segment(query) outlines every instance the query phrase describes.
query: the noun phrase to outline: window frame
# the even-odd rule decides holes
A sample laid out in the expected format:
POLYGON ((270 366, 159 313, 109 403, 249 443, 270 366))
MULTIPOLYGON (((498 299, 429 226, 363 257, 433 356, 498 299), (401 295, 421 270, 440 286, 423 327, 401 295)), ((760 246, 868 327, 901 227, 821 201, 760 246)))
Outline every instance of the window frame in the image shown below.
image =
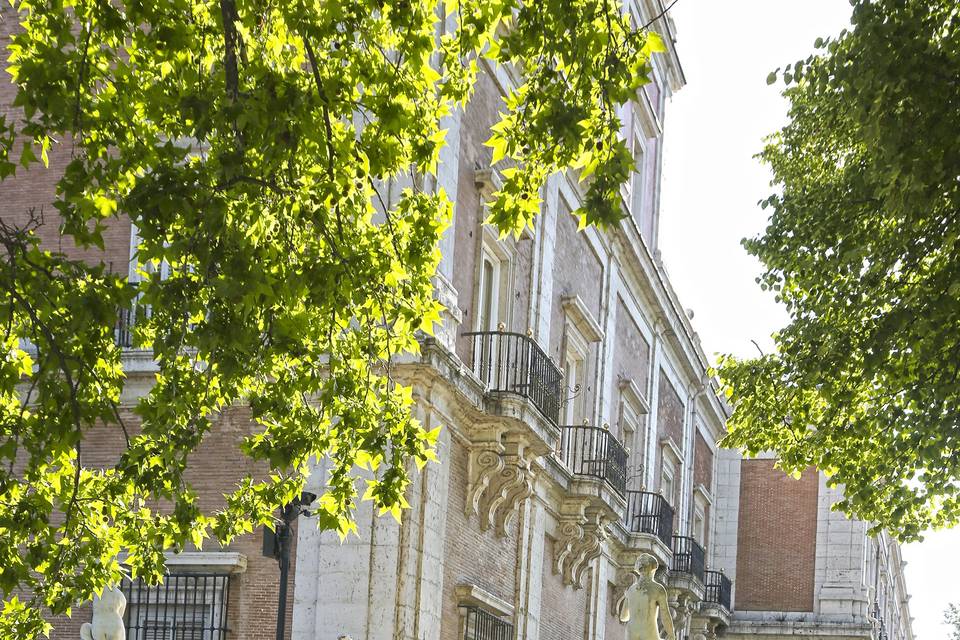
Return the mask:
POLYGON ((478 302, 478 311, 476 315, 477 331, 495 331, 500 323, 501 311, 500 307, 501 283, 501 264, 499 259, 485 247, 481 247, 480 272, 478 280, 479 291, 478 302), (487 267, 489 264, 489 276, 487 267))
POLYGON ((564 424, 573 426, 580 425, 589 420, 589 410, 585 403, 587 383, 586 379, 589 349, 589 344, 574 327, 567 322, 564 355, 564 383, 567 395, 564 411, 564 424), (571 379, 571 362, 573 371, 574 379, 571 379))
POLYGON ((168 574, 164 582, 158 585, 148 585, 139 580, 125 579, 120 586, 127 600, 123 619, 129 636, 132 632, 136 638, 146 637, 161 640, 180 640, 177 634, 178 629, 189 630, 191 639, 212 640, 226 640, 229 633, 229 618, 230 574, 204 571, 200 572, 186 570, 168 574))
POLYGON ((509 331, 512 320, 512 307, 509 294, 513 280, 514 251, 505 241, 501 241, 487 225, 482 225, 480 231, 480 239, 474 276, 475 289, 474 296, 474 310, 472 323, 475 331, 498 331, 501 325, 509 331), (493 268, 493 289, 490 297, 492 314, 486 327, 483 322, 483 307, 485 295, 486 280, 484 276, 484 266, 488 261, 493 268))
POLYGON ((647 187, 646 183, 645 166, 647 154, 646 140, 641 126, 639 122, 639 116, 634 108, 634 119, 630 137, 630 153, 634 163, 629 179, 626 184, 626 201, 631 215, 639 221, 643 208, 643 202, 647 187))
POLYGON ((667 500, 668 504, 676 510, 676 467, 664 457, 661 461, 660 478, 660 494, 667 500), (666 491, 665 488, 669 482, 670 492, 666 491))

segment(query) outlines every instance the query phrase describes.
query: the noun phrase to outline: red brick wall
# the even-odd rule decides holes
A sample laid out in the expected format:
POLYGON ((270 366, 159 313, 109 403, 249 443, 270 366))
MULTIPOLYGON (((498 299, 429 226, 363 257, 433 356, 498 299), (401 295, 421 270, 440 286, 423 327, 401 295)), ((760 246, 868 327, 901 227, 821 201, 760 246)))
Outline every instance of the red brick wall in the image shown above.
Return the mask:
MULTIPOLYGON (((279 580, 278 562, 262 555, 262 529, 258 528, 255 532, 238 538, 222 550, 243 553, 247 561, 246 571, 231 578, 230 585, 227 626, 231 640, 258 640, 275 637, 279 580)), ((191 458, 188 473, 189 482, 197 492, 201 508, 208 512, 221 507, 223 502, 222 494, 232 491, 235 482, 248 473, 258 478, 265 470, 242 455, 237 447, 241 440, 253 428, 247 408, 229 410, 219 419, 200 447, 191 458)), ((91 430, 84 439, 84 465, 91 467, 107 467, 113 465, 124 444, 120 428, 111 427, 91 430)), ((79 636, 79 625, 90 619, 89 605, 76 609, 71 620, 64 617, 54 619, 53 640, 76 640, 79 636)), ((292 622, 296 549, 296 535, 294 531, 287 596, 288 600, 286 634, 289 639, 292 622)), ((216 551, 221 549, 217 543, 208 540, 203 551, 216 551)), ((128 411, 124 418, 129 430, 136 420, 128 411)))
MULTIPOLYGON (((52 204, 56 198, 56 183, 69 160, 70 150, 68 142, 62 141, 49 151, 49 169, 37 164, 28 172, 19 167, 16 176, 0 182, 0 218, 8 222, 21 223, 27 220, 29 209, 43 210, 45 224, 39 233, 46 248, 61 251, 71 257, 111 266, 114 272, 127 274, 130 248, 130 223, 122 217, 113 220, 104 234, 105 250, 81 250, 75 247, 71 238, 59 235, 59 218, 52 204)), ((257 640, 274 637, 277 611, 278 570, 276 560, 261 557, 262 535, 259 531, 235 540, 228 550, 243 553, 247 558, 247 572, 231 579, 228 623, 231 640, 257 640)), ((222 494, 231 491, 234 483, 243 473, 256 471, 251 462, 240 454, 237 446, 241 438, 252 430, 247 411, 231 410, 219 421, 191 460, 189 476, 204 509, 213 509, 222 504, 222 494)), ((85 466, 104 467, 113 465, 124 444, 119 428, 91 430, 85 438, 83 450, 85 466)), ((74 640, 79 637, 79 624, 89 620, 89 606, 74 610, 72 619, 62 618, 55 619, 54 640, 74 640)), ((20 117, 19 111, 10 106, 16 91, 4 63, 0 68, 0 115, 5 115, 9 121, 20 117)), ((0 6, 0 48, 6 61, 7 46, 18 21, 17 15, 7 2, 0 6)), ((294 569, 292 568, 288 591, 288 638, 292 616, 294 569)), ((217 550, 216 543, 209 543, 205 550, 217 550)), ((132 416, 127 415, 128 424, 133 424, 132 416)))
POLYGON ((473 516, 468 520, 465 516, 468 456, 466 448, 455 441, 450 450, 449 459, 443 462, 450 465, 445 537, 441 637, 446 640, 458 640, 459 614, 455 589, 457 585, 467 583, 476 585, 509 603, 515 603, 519 541, 517 533, 518 526, 515 520, 510 534, 498 538, 493 530, 481 531, 477 517, 473 516))
MULTIPOLYGON (((487 215, 481 194, 475 183, 477 168, 488 168, 492 159, 492 150, 483 144, 490 136, 490 127, 498 121, 503 102, 499 87, 488 73, 480 73, 474 94, 466 108, 460 131, 460 152, 458 160, 458 189, 453 233, 455 234, 453 284, 458 293, 458 305, 463 313, 463 331, 473 331, 476 326, 478 310, 474 308, 478 279, 477 258, 483 235, 481 225, 487 215)), ((526 236, 520 239, 507 238, 501 241, 513 255, 513 263, 508 270, 512 278, 502 285, 504 315, 509 318, 507 330, 524 333, 534 324, 529 317, 531 271, 533 264, 534 242, 526 236)), ((462 339, 458 343, 458 354, 466 363, 470 360, 470 341, 462 339)))
MULTIPOLYGON (((561 196, 558 201, 555 258, 553 265, 553 298, 551 302, 551 324, 549 354, 559 366, 564 367, 565 356, 563 352, 566 317, 562 302, 562 297, 575 295, 579 296, 595 321, 601 322, 601 303, 604 277, 603 266, 600 259, 593 251, 584 233, 578 231, 578 218, 573 215, 561 196)), ((596 396, 596 389, 598 357, 598 343, 590 343, 588 349, 583 378, 586 386, 580 391, 585 416, 589 418, 596 396)), ((569 401, 575 391, 569 388, 564 391, 565 399, 569 401)))
POLYGON ((571 214, 570 206, 575 207, 575 203, 565 203, 562 194, 558 199, 557 224, 553 280, 554 310, 552 326, 562 326, 561 318, 562 310, 559 305, 561 296, 579 295, 592 316, 599 321, 601 300, 603 288, 603 266, 601 260, 593 250, 584 232, 578 231, 579 218, 571 214))
MULTIPOLYGON (((694 446, 694 486, 703 485, 707 490, 711 491, 714 457, 713 452, 699 430, 696 430, 694 446)), ((702 542, 705 548, 709 548, 711 526, 710 522, 711 512, 710 505, 706 504, 704 508, 704 538, 702 542)), ((691 523, 693 516, 691 512, 691 523)))
MULTIPOLYGON (((33 165, 29 171, 18 165, 16 174, 0 182, 0 218, 9 223, 22 224, 27 221, 31 209, 43 214, 44 225, 39 234, 45 247, 51 250, 61 251, 71 258, 84 259, 93 264, 102 263, 111 267, 114 272, 127 274, 130 249, 130 222, 124 218, 116 218, 104 233, 104 251, 95 248, 86 250, 77 249, 70 237, 63 238, 59 232, 60 219, 57 210, 52 206, 56 199, 56 184, 70 159, 71 150, 69 140, 61 140, 48 151, 49 167, 45 168, 40 164, 33 165)), ((0 58, 5 63, 0 65, 0 116, 6 116, 7 122, 20 120, 21 112, 11 105, 16 93, 16 87, 6 69, 7 47, 18 24, 18 16, 9 3, 3 3, 0 8, 0 58)), ((14 162, 19 161, 20 143, 14 149, 14 162)))
POLYGON ((657 239, 655 233, 656 208, 658 204, 658 191, 657 178, 658 156, 660 140, 656 138, 645 138, 645 150, 642 169, 645 173, 645 181, 646 189, 643 208, 640 213, 639 224, 644 241, 653 251, 657 246, 657 239))
POLYGON ((613 610, 613 606, 616 600, 616 593, 615 586, 612 582, 608 582, 607 587, 607 594, 605 607, 606 615, 604 634, 604 640, 626 640, 626 625, 620 622, 618 617, 613 610))
MULTIPOLYGON (((630 379, 643 394, 647 394, 647 388, 649 372, 650 347, 622 300, 618 299, 613 353, 615 378, 617 382, 624 379, 630 379)), ((618 402, 617 407, 619 411, 622 394, 617 386, 618 402)), ((622 435, 622 426, 618 426, 618 434, 622 435)))
MULTIPOLYGON (((661 368, 659 375, 657 411, 657 443, 654 473, 656 489, 659 489, 662 460, 662 447, 659 440, 668 437, 672 438, 677 447, 683 447, 683 435, 684 407, 680 396, 668 379, 665 373, 661 368)), ((680 476, 678 472, 675 479, 675 483, 679 483, 680 476)))
POLYGON ((695 486, 702 484, 709 490, 711 489, 714 456, 710 447, 698 429, 695 436, 694 463, 694 482, 695 486))
POLYGON ((735 608, 739 610, 813 612, 818 490, 819 478, 816 470, 808 469, 798 481, 775 469, 773 460, 744 460, 741 464, 740 489, 740 508, 738 526, 737 579, 735 608))
POLYGON ((544 542, 544 558, 543 565, 539 636, 541 640, 584 640, 587 636, 588 610, 590 599, 590 585, 592 585, 592 570, 588 570, 583 577, 583 588, 577 589, 563 584, 562 577, 553 571, 553 560, 555 556, 555 541, 546 535, 544 542))

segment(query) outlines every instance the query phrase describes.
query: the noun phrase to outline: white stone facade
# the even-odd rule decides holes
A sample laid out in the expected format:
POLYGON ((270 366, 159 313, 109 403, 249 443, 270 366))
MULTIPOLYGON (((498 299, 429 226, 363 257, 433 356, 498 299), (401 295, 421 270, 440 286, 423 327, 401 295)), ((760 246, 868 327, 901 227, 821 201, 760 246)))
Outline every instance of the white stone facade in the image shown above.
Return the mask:
MULTIPOLYGON (((443 188, 455 204, 455 221, 444 237, 436 293, 448 310, 437 338, 424 341, 422 357, 398 364, 397 376, 413 385, 418 417, 428 429, 442 425, 438 464, 428 465, 412 482, 402 526, 363 507, 358 515, 359 535, 344 541, 302 523, 297 546, 293 640, 397 640, 444 639, 605 640, 625 638, 625 629, 615 614, 617 603, 636 578, 633 570, 641 552, 657 557, 680 637, 707 640, 722 632, 743 634, 825 633, 824 637, 869 637, 876 626, 868 617, 868 605, 879 591, 870 591, 865 565, 870 545, 861 525, 845 522, 826 510, 830 492, 823 492, 822 531, 817 533, 817 609, 812 618, 774 612, 739 614, 723 584, 737 578, 741 457, 717 446, 728 413, 706 373, 708 361, 660 263, 656 243, 665 98, 685 83, 666 19, 657 22, 671 49, 655 60, 655 82, 622 111, 625 138, 637 153, 639 172, 624 190, 625 219, 615 228, 577 232, 569 217, 583 196, 576 179, 554 175, 543 190, 543 210, 534 227, 517 239, 498 239, 483 226, 483 200, 498 181, 483 145, 502 98, 515 80, 506 69, 484 68, 473 103, 448 118, 448 140, 437 179, 425 188, 443 188), (563 378, 558 407, 537 393, 544 378, 540 361, 549 361, 563 378), (515 348, 528 355, 498 370, 498 352, 515 348), (624 447, 626 467, 611 469, 611 438, 624 447), (609 444, 570 445, 572 434, 582 432, 609 444), (506 386, 491 372, 513 371, 506 386)), ((630 4, 640 24, 660 13, 657 1, 637 0, 630 4)), ((888 630, 907 617, 903 609, 887 608, 888 630)), ((325 469, 316 468, 307 490, 321 490, 325 469)), ((894 570, 882 584, 902 586, 902 575, 894 570)), ((886 544, 880 566, 888 567, 895 547, 886 544)), ((902 592, 889 588, 882 596, 898 603, 902 592)))

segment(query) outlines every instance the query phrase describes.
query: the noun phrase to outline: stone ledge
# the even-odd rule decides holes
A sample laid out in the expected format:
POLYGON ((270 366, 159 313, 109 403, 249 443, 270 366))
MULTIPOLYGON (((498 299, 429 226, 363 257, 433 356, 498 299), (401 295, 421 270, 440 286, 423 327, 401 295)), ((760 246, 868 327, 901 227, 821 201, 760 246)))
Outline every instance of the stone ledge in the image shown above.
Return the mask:
POLYGON ((246 569, 247 561, 245 554, 234 552, 183 552, 181 553, 165 553, 165 559, 168 569, 173 569, 184 572, 204 572, 234 574, 244 573, 246 569))
POLYGON ((871 638, 873 631, 871 625, 854 622, 831 621, 819 619, 813 614, 805 614, 814 619, 806 620, 777 620, 772 617, 784 614, 775 612, 742 612, 736 611, 726 631, 727 636, 787 635, 816 637, 825 640, 871 638), (757 620, 745 620, 740 617, 745 614, 771 616, 769 619, 757 620))
MULTIPOLYGON (((219 552, 200 552, 183 552, 179 553, 169 552, 163 553, 168 571, 180 573, 206 573, 227 574, 232 575, 246 572, 247 562, 246 555, 238 552, 223 551, 219 552)), ((121 565, 126 563, 127 553, 121 553, 118 558, 121 565)))
POLYGON ((511 617, 514 612, 514 606, 510 604, 482 588, 472 583, 464 583, 456 586, 455 590, 458 606, 477 606, 497 615, 511 617))
POLYGON ((154 373, 160 370, 151 349, 144 349, 127 347, 123 347, 121 353, 121 362, 125 373, 129 374, 148 373, 154 373))
POLYGON ((729 625, 731 616, 731 612, 718 603, 701 601, 699 605, 699 610, 695 617, 706 618, 713 624, 725 627, 729 625))

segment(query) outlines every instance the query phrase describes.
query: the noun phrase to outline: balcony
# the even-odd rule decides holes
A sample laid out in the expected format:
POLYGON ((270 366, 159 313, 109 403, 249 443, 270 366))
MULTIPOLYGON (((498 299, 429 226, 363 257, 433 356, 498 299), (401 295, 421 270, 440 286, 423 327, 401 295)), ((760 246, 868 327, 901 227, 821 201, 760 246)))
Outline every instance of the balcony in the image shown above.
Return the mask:
POLYGON ((667 548, 671 548, 673 533, 673 523, 674 511, 665 498, 659 494, 643 491, 626 491, 627 507, 624 524, 630 533, 656 536, 667 548))
POLYGON ((481 608, 472 606, 464 608, 465 612, 463 640, 512 640, 514 636, 513 625, 506 621, 481 608))
POLYGON ((705 567, 705 552, 702 546, 693 538, 686 536, 673 536, 672 541, 673 557, 671 570, 680 573, 687 574, 698 579, 703 584, 705 567))
POLYGON ((562 393, 562 373, 536 342, 526 335, 501 331, 466 332, 462 336, 471 340, 470 361, 469 365, 472 371, 481 381, 489 393, 514 395, 528 400, 554 425, 558 423, 562 393))
POLYGON ((118 313, 114 339, 117 346, 124 348, 132 348, 134 345, 134 327, 138 318, 142 319, 149 318, 151 314, 151 307, 148 305, 138 304, 134 303, 131 307, 127 307, 118 309, 118 313))
POLYGON ((115 344, 120 347, 129 348, 133 346, 133 329, 135 314, 134 308, 120 308, 118 311, 117 323, 115 329, 115 344))
POLYGON ((705 592, 703 602, 722 606, 727 612, 731 611, 731 582, 722 571, 705 570, 704 577, 705 592))
POLYGON ((590 426, 564 426, 561 433, 561 457, 567 468, 575 475, 595 478, 606 482, 619 496, 624 497, 626 484, 627 452, 621 443, 606 429, 590 426))

